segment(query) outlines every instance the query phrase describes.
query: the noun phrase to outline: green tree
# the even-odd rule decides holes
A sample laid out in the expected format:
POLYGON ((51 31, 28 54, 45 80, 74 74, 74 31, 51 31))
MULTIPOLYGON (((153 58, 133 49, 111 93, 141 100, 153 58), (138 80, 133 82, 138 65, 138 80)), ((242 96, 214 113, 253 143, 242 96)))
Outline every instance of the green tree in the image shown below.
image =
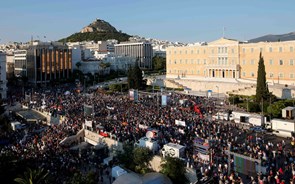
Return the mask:
POLYGON ((268 106, 267 109, 268 115, 269 113, 272 117, 277 118, 281 117, 282 115, 282 109, 286 107, 286 105, 284 101, 280 101, 276 102, 268 106))
POLYGON ((265 69, 264 60, 261 53, 260 53, 258 66, 257 77, 256 95, 256 102, 260 103, 263 100, 261 99, 266 100, 269 98, 269 92, 268 87, 266 83, 266 74, 265 69))
POLYGON ((131 70, 133 70, 131 66, 129 66, 128 73, 127 74, 127 78, 128 88, 130 89, 134 88, 134 84, 133 73, 132 75, 133 71, 131 70))
POLYGON ((123 152, 119 152, 118 154, 118 158, 119 162, 125 166, 126 167, 132 170, 134 170, 135 166, 134 162, 132 158, 134 148, 133 144, 129 144, 125 143, 123 145, 123 152))
POLYGON ((135 166, 135 171, 140 173, 143 174, 148 173, 146 172, 150 171, 149 167, 149 163, 151 160, 153 156, 151 151, 147 148, 141 147, 136 147, 133 151, 133 159, 135 166))
POLYGON ((139 67, 138 62, 139 61, 136 61, 135 66, 133 68, 129 68, 127 78, 128 76, 127 82, 128 80, 128 85, 130 89, 143 89, 145 86, 145 81, 143 80, 142 71, 139 67))
POLYGON ((165 70, 166 68, 166 58, 158 56, 154 56, 156 57, 153 57, 152 62, 153 66, 153 70, 157 70, 157 71, 161 70, 165 70))
POLYGON ((30 168, 24 173, 23 177, 15 178, 14 181, 20 184, 42 184, 47 183, 47 181, 46 179, 49 173, 44 171, 42 167, 42 169, 32 170, 30 168))
POLYGON ((161 163, 162 168, 160 172, 168 176, 173 182, 174 183, 187 183, 188 181, 188 180, 185 175, 186 171, 185 166, 183 161, 178 158, 166 157, 166 159, 161 163))

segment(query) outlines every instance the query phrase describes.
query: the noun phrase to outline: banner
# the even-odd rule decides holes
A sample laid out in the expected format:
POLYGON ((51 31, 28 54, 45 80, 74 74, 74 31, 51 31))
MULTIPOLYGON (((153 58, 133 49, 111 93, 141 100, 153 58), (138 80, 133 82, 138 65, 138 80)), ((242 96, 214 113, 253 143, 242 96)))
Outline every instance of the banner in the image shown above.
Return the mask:
POLYGON ((93 105, 88 105, 84 104, 84 116, 92 116, 93 115, 93 111, 94 111, 93 105))
POLYGON ((162 106, 166 106, 167 105, 168 97, 167 95, 162 95, 161 100, 161 104, 162 106))
POLYGON ((200 153, 197 154, 198 158, 200 158, 201 160, 208 161, 209 161, 209 155, 204 154, 200 153))
POLYGON ((129 98, 130 100, 134 100, 134 90, 129 90, 129 98))
POLYGON ((132 100, 136 102, 138 101, 138 90, 131 89, 130 91, 129 89, 129 96, 130 100, 132 100))
POLYGON ((186 126, 186 125, 185 121, 177 120, 175 120, 175 124, 181 126, 186 126))
POLYGON ((91 127, 92 129, 92 121, 85 120, 85 124, 87 127, 91 127))
POLYGON ((137 102, 138 102, 138 90, 134 90, 134 101, 137 102))
POLYGON ((241 173, 249 175, 253 174, 253 172, 256 173, 255 161, 250 160, 250 156, 249 158, 243 157, 237 156, 239 155, 234 155, 234 164, 235 168, 234 166, 235 171, 241 173))

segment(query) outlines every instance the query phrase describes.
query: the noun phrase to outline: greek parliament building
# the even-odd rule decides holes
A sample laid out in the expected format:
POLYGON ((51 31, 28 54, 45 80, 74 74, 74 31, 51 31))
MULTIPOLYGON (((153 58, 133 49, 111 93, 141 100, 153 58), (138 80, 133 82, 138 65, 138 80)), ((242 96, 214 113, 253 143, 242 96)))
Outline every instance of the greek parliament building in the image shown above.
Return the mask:
POLYGON ((136 58, 138 61, 139 67, 142 69, 152 69, 152 62, 153 52, 152 48, 151 43, 147 42, 139 42, 135 43, 131 42, 123 42, 119 44, 115 44, 115 55, 127 56, 136 58))
POLYGON ((221 39, 205 44, 191 46, 177 47, 169 47, 166 51, 167 56, 166 63, 167 78, 189 79, 206 78, 210 80, 228 81, 242 79, 256 81, 258 66, 260 51, 263 55, 266 72, 266 76, 268 83, 273 83, 295 85, 295 67, 294 63, 295 59, 295 41, 273 42, 248 43, 230 39, 222 38, 221 39))
POLYGON ((71 77, 72 69, 72 51, 67 46, 57 42, 34 42, 33 45, 29 46, 27 53, 27 75, 29 83, 38 84, 45 84, 51 81, 63 80, 67 79, 71 77))

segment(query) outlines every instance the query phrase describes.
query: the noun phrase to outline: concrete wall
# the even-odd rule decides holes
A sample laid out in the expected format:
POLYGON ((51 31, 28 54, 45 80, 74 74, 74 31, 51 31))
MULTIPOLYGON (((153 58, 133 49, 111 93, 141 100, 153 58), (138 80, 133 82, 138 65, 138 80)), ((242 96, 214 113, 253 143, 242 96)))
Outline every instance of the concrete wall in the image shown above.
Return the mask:
MULTIPOLYGON (((215 93, 232 94, 251 96, 256 94, 256 84, 254 83, 246 83, 238 81, 227 82, 213 81, 209 81, 201 80, 203 81, 184 79, 166 79, 164 83, 165 83, 166 87, 172 87, 181 86, 190 88, 193 91, 204 91, 211 90, 215 93)), ((285 88, 284 85, 280 85, 274 84, 276 85, 269 85, 269 91, 279 98, 292 98, 292 95, 295 94, 295 89, 294 87, 286 88, 290 91, 286 90, 289 94, 283 94, 283 89, 285 88)))
POLYGON ((123 144, 120 142, 113 139, 104 137, 94 132, 88 131, 90 130, 85 130, 85 142, 87 142, 93 145, 97 145, 101 143, 103 143, 107 144, 108 148, 111 149, 116 149, 122 151, 123 149, 123 144))

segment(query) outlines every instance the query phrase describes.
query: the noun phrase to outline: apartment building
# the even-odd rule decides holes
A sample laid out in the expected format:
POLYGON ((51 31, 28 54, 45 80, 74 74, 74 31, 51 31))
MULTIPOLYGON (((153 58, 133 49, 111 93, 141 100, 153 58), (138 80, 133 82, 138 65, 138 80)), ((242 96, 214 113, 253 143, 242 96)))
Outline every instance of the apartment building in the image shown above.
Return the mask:
POLYGON ((137 43, 129 42, 123 42, 125 43, 115 44, 115 55, 121 56, 125 56, 137 58, 135 59, 138 60, 139 67, 143 69, 152 69, 152 60, 153 54, 152 45, 148 42, 135 42, 137 43))
POLYGON ((167 77, 173 78, 177 77, 182 78, 199 78, 197 77, 225 79, 237 79, 256 80, 260 53, 263 55, 266 72, 266 77, 268 82, 283 84, 295 85, 295 68, 294 64, 295 58, 295 41, 249 43, 231 39, 222 38, 220 39, 206 44, 178 47, 169 47, 166 52, 167 56, 166 60, 167 72, 167 77))
POLYGON ((14 72, 15 76, 27 76, 27 51, 25 50, 17 50, 15 51, 14 52, 14 72))
POLYGON ((6 54, 4 52, 0 51, 0 99, 8 98, 7 97, 7 90, 6 83, 7 85, 6 74, 6 54))

